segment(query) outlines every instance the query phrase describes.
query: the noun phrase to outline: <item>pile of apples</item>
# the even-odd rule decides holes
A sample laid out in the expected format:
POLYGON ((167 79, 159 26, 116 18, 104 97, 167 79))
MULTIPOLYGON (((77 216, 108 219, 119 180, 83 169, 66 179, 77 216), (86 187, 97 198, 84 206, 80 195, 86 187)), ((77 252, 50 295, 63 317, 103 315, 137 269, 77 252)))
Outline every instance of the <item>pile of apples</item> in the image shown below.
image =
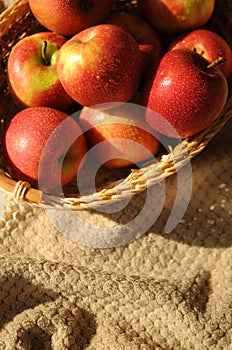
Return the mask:
POLYGON ((205 28, 215 9, 215 0, 202 1, 188 0, 139 0, 137 10, 125 13, 113 12, 113 0, 49 0, 29 0, 30 9, 45 31, 24 37, 11 50, 8 61, 7 74, 10 91, 20 110, 10 121, 6 129, 3 142, 3 150, 9 172, 13 178, 29 181, 33 186, 39 186, 39 176, 48 191, 57 187, 61 181, 62 186, 70 182, 85 162, 85 156, 90 148, 103 144, 102 149, 96 148, 95 157, 100 163, 109 168, 118 168, 140 163, 160 151, 160 136, 171 138, 184 138, 192 136, 209 126, 221 113, 228 99, 228 85, 232 75, 232 53, 229 45, 222 36, 205 28), (144 108, 131 108, 136 105, 144 108))

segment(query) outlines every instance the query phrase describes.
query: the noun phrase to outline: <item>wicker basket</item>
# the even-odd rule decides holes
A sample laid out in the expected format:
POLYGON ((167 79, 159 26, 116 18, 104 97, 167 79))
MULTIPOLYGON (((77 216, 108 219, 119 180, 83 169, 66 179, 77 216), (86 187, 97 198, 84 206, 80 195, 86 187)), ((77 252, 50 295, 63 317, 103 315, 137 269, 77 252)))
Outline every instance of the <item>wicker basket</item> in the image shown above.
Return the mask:
MULTIPOLYGON (((76 210, 96 207, 124 199, 145 190, 149 187, 162 181, 167 177, 173 174, 186 163, 186 158, 183 153, 183 148, 179 145, 169 153, 165 152, 159 154, 157 158, 158 163, 145 164, 139 169, 125 169, 114 171, 105 170, 99 171, 96 181, 96 191, 85 196, 81 196, 75 183, 71 183, 64 188, 64 196, 47 198, 47 203, 52 206, 67 207, 76 210), (175 163, 173 160, 173 154, 175 154, 175 163)), ((5 11, 0 17, 0 72, 1 76, 0 85, 0 90, 1 136, 7 121, 18 111, 12 100, 7 84, 6 73, 6 67, 7 61, 11 48, 23 37, 44 29, 40 25, 35 19, 30 11, 28 1, 24 0, 17 0, 14 4, 5 11)), ((188 159, 191 159, 197 155, 206 147, 208 143, 222 128, 232 115, 232 98, 230 91, 228 102, 221 116, 208 128, 193 137, 183 140, 184 153, 186 149, 188 153, 188 159)), ((42 205, 43 199, 42 193, 35 188, 32 188, 29 183, 22 181, 16 181, 10 177, 6 170, 6 166, 1 158, 0 163, 0 188, 8 193, 13 195, 16 199, 24 200, 38 205, 42 205)), ((232 16, 232 6, 229 0, 217 0, 215 10, 212 18, 206 26, 222 35, 231 45, 232 41, 232 32, 231 28, 232 16)), ((137 6, 137 0, 115 0, 114 11, 126 11, 137 6)))

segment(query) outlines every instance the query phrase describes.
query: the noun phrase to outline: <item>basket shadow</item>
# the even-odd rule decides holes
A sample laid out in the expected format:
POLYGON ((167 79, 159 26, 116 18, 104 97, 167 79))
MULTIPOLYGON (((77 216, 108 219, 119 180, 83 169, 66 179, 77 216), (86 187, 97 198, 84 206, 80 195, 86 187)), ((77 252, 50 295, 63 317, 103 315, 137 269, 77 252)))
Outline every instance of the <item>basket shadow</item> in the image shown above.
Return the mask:
MULTIPOLYGON (((171 239, 185 243, 189 245, 208 247, 230 247, 232 244, 231 230, 232 224, 232 210, 231 187, 231 182, 232 146, 231 142, 232 122, 231 120, 209 144, 203 152, 191 162, 192 166, 192 174, 193 184, 190 203, 182 220, 173 231, 167 236, 171 239)), ((170 212, 170 199, 164 207, 163 218, 170 212)), ((172 186, 173 179, 170 178, 169 188, 172 186)))
MULTIPOLYGON (((126 244, 144 234, 152 233, 162 235, 167 239, 181 242, 192 246, 215 247, 230 247, 232 244, 232 238, 230 230, 232 226, 232 221, 231 210, 232 206, 231 191, 231 163, 232 159, 231 155, 232 147, 231 142, 232 120, 216 136, 209 144, 203 152, 191 161, 192 173, 192 188, 190 200, 186 208, 182 209, 182 216, 173 230, 169 233, 165 233, 165 226, 175 205, 179 204, 175 202, 178 188, 177 174, 167 178, 163 188, 159 184, 152 187, 145 191, 134 196, 128 201, 111 204, 110 206, 76 213, 79 219, 95 228, 95 233, 108 228, 108 234, 114 234, 117 236, 115 242, 122 244, 126 244), (125 229, 132 221, 133 225, 129 226, 135 231, 129 237, 128 241, 123 241, 125 233, 125 229), (149 194, 149 202, 147 198, 149 194)), ((189 194, 185 192, 184 183, 182 183, 181 195, 179 201, 184 200, 189 194)), ((85 231, 86 234, 86 227, 83 226, 85 231)))

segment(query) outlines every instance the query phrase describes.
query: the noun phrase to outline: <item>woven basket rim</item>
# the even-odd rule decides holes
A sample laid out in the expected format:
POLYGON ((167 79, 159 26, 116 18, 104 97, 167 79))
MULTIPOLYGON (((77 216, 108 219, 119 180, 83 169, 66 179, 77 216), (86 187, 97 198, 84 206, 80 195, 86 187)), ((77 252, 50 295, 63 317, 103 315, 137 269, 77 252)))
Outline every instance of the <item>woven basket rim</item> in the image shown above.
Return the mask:
MULTIPOLYGON (((45 205, 62 208, 72 208, 72 210, 77 210, 93 208, 124 199, 129 196, 137 194, 141 192, 174 174, 190 160, 202 152, 215 135, 221 130, 231 117, 232 111, 232 97, 230 92, 227 103, 219 118, 215 120, 213 124, 198 134, 183 140, 181 145, 188 154, 187 160, 181 153, 177 154, 177 150, 173 150, 169 153, 160 154, 158 165, 162 170, 162 173, 155 177, 156 171, 154 164, 143 167, 139 169, 132 169, 129 175, 122 181, 113 186, 106 186, 95 193, 84 197, 82 196, 66 197, 61 199, 44 195, 41 191, 31 186, 28 182, 19 180, 19 181, 12 179, 3 168, 0 168, 0 189, 4 192, 12 195, 17 200, 24 200, 38 206, 45 205), (179 157, 173 163, 173 153, 179 157), (146 175, 145 181, 144 174, 146 175)), ((4 50, 4 41, 2 38, 7 34, 10 27, 17 21, 30 12, 29 4, 27 0, 17 0, 0 15, 0 44, 4 50)))

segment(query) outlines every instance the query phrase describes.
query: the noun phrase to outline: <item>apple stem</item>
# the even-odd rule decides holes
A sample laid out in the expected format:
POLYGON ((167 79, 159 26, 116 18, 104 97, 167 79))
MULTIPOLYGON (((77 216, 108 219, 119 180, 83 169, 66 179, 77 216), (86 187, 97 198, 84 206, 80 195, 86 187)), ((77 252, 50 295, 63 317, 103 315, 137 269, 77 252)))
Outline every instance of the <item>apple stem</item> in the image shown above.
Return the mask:
POLYGON ((217 66, 225 62, 226 60, 226 58, 222 57, 218 57, 216 60, 209 64, 206 68, 209 69, 217 66))
POLYGON ((194 52, 199 54, 203 56, 204 55, 204 51, 203 50, 200 52, 199 53, 195 47, 193 49, 194 52))
POLYGON ((42 46, 42 60, 44 64, 44 65, 49 66, 50 64, 49 60, 48 59, 46 54, 47 46, 47 41, 43 41, 42 46))

